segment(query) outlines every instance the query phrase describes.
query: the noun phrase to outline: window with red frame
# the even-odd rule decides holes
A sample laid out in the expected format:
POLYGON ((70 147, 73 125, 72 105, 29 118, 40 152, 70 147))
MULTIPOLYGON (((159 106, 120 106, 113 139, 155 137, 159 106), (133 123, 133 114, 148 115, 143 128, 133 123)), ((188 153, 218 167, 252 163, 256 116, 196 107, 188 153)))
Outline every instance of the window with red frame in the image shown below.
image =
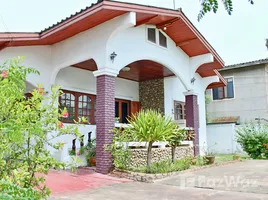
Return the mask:
POLYGON ((174 119, 177 120, 186 119, 186 107, 184 102, 174 101, 174 119))
POLYGON ((95 95, 87 94, 78 92, 63 90, 62 89, 63 93, 59 98, 59 108, 62 109, 66 108, 69 114, 68 118, 61 118, 59 119, 63 122, 69 123, 73 123, 74 120, 78 120, 78 118, 85 117, 88 121, 89 123, 94 124, 95 124, 95 95))

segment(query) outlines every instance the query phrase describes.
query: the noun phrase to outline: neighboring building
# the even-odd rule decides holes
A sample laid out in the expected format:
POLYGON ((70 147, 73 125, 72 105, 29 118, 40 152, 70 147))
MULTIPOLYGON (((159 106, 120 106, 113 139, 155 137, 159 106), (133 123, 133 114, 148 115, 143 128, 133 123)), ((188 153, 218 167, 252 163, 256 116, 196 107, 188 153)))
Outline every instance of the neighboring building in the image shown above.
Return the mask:
MULTIPOLYGON (((109 131, 115 126, 115 117, 119 117, 121 123, 126 123, 126 116, 139 111, 140 108, 152 108, 160 111, 185 125, 194 129, 196 135, 194 141, 196 155, 206 142, 205 95, 206 88, 223 87, 226 83, 217 70, 224 66, 222 59, 186 17, 181 10, 175 10, 104 0, 92 5, 85 9, 38 33, 0 33, 0 58, 1 62, 9 58, 21 55, 25 56, 25 66, 37 68, 42 76, 28 76, 28 93, 36 83, 43 83, 45 89, 49 94, 52 84, 61 84, 64 93, 60 98, 60 106, 68 109, 70 116, 64 123, 70 123, 79 116, 86 116, 91 124, 80 128, 86 142, 88 135, 96 136, 97 154, 97 172, 107 173, 112 165, 111 155, 103 147, 112 142, 112 135, 109 131)), ((67 147, 61 152, 63 161, 68 157, 68 148, 72 148, 72 142, 75 138, 71 136, 59 138, 67 143, 67 147)))
POLYGON ((224 77, 227 82, 227 86, 213 89, 207 91, 207 94, 210 94, 212 98, 212 102, 209 104, 207 109, 208 113, 209 120, 216 123, 220 123, 221 122, 226 123, 230 122, 243 123, 248 122, 257 118, 261 118, 268 119, 268 76, 267 72, 268 68, 268 59, 263 59, 250 62, 237 64, 224 67, 224 68, 219 70, 220 74, 224 77))

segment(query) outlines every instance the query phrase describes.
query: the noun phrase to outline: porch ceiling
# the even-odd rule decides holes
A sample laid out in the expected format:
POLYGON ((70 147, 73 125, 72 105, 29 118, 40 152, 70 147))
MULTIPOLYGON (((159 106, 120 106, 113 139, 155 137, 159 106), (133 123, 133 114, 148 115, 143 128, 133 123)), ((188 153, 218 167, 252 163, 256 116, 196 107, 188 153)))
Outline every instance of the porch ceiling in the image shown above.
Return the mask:
MULTIPOLYGON (((125 73, 122 69, 120 72, 118 76, 118 77, 130 80, 139 82, 142 81, 171 76, 174 76, 173 72, 171 71, 167 68, 158 63, 152 61, 146 60, 140 60, 142 61, 137 61, 132 63, 126 66, 130 68, 130 71, 126 72, 125 73)), ((97 70, 97 67, 95 61, 91 59, 74 65, 72 67, 93 71, 97 70)))
POLYGON ((136 4, 111 1, 107 0, 104 0, 92 5, 38 33, 0 33, 0 50, 6 47, 13 46, 49 45, 57 43, 73 36, 81 32, 92 28, 116 17, 132 11, 137 13, 136 22, 136 26, 144 24, 156 25, 156 27, 166 32, 176 44, 179 47, 190 57, 208 53, 212 53, 214 57, 214 62, 202 66, 196 71, 203 77, 215 75, 213 69, 223 68, 224 62, 212 47, 198 31, 188 19, 181 10, 174 10, 149 6, 145 6, 136 4))
POLYGON ((130 67, 130 71, 126 72, 125 73, 122 69, 120 72, 118 76, 118 77, 135 81, 139 81, 138 82, 152 79, 161 78, 170 76, 174 76, 174 73, 167 68, 158 63, 151 61, 147 60, 143 60, 141 61, 137 61, 127 66, 130 67))

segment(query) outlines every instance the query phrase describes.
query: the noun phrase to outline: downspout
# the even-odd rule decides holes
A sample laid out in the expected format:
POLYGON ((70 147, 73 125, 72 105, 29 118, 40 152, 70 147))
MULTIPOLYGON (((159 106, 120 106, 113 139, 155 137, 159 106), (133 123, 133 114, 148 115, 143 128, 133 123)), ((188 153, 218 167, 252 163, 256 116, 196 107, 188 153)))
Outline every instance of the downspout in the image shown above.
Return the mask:
POLYGON ((268 66, 266 63, 264 68, 265 74, 265 91, 266 105, 266 112, 268 112, 268 94, 267 96, 268 92, 268 84, 267 86, 268 82, 268 66))

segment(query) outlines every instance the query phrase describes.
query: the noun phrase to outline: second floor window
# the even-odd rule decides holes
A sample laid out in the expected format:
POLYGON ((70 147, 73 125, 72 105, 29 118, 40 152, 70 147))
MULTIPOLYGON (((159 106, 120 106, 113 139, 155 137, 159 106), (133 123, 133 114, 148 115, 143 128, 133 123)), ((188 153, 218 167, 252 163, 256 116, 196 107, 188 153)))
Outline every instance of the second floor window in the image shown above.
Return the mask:
POLYGON ((155 28, 147 28, 147 40, 151 42, 161 46, 165 48, 167 48, 167 37, 159 30, 155 28))
POLYGON ((156 29, 154 28, 148 28, 147 32, 148 36, 148 40, 151 42, 156 43, 156 29))
POLYGON ((230 78, 225 78, 226 82, 227 80, 227 85, 224 87, 217 88, 213 88, 213 100, 227 99, 234 98, 234 88, 233 79, 232 77, 230 78))
POLYGON ((159 32, 159 45, 166 48, 167 46, 167 39, 164 34, 160 31, 159 32))

